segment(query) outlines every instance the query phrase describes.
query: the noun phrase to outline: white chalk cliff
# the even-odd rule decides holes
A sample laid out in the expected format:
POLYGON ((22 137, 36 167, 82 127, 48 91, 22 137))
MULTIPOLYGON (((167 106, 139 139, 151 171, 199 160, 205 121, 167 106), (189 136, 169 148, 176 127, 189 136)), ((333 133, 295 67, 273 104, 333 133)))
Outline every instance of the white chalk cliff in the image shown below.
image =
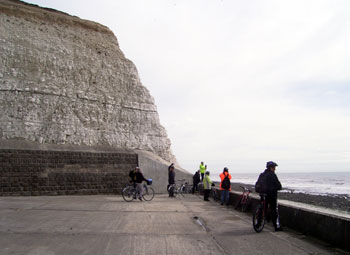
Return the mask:
POLYGON ((169 162, 175 160, 171 150, 171 144, 165 129, 161 125, 154 100, 147 89, 142 85, 134 64, 126 58, 120 49, 115 35, 106 27, 97 23, 80 19, 58 11, 41 8, 18 1, 2 0, 0 6, 0 139, 22 139, 46 144, 105 145, 117 148, 143 150, 153 152, 169 162))

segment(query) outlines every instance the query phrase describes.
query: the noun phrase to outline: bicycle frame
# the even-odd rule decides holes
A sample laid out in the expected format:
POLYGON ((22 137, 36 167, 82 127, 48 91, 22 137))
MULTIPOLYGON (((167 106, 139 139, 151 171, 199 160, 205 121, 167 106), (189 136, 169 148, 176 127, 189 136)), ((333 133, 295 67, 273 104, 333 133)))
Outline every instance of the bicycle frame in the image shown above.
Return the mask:
POLYGON ((185 179, 183 180, 177 180, 178 182, 182 182, 180 186, 178 186, 175 182, 174 184, 170 184, 168 188, 168 192, 170 192, 172 188, 173 189, 173 193, 175 198, 177 194, 181 194, 183 197, 186 189, 187 182, 184 183, 185 179))
POLYGON ((186 181, 186 179, 181 179, 183 180, 176 180, 181 183, 180 187, 178 189, 179 193, 183 193, 188 190, 186 189, 188 188, 186 188, 188 184, 186 181))
POLYGON ((198 185, 198 195, 204 195, 204 186, 202 182, 201 181, 198 185))
POLYGON ((152 187, 149 187, 148 184, 144 183, 142 184, 143 188, 142 194, 139 194, 139 192, 135 184, 132 184, 128 185, 122 189, 122 194, 123 198, 126 202, 130 202, 137 198, 137 197, 141 197, 146 201, 151 201, 154 197, 154 193, 155 193, 152 187))
POLYGON ((212 187, 211 190, 214 201, 218 201, 220 199, 218 197, 216 188, 212 187))
POLYGON ((261 197, 260 202, 256 210, 253 214, 253 227, 256 232, 259 233, 263 230, 266 220, 266 194, 260 194, 261 197))
POLYGON ((174 184, 170 184, 167 191, 168 191, 169 195, 171 191, 172 193, 173 191, 173 195, 175 198, 178 192, 178 188, 175 182, 174 184))
MULTIPOLYGON (((132 187, 132 191, 131 194, 132 194, 134 198, 136 198, 139 192, 138 192, 135 184, 132 184, 127 186, 128 187, 132 187)), ((148 186, 144 184, 143 188, 148 188, 146 187, 144 186, 148 186)))
POLYGON ((236 204, 235 209, 239 209, 237 208, 241 207, 242 212, 246 212, 250 204, 250 196, 249 196, 252 191, 245 187, 241 186, 239 186, 243 189, 243 193, 240 196, 236 204))
POLYGON ((266 210, 267 212, 266 208, 267 210, 266 205, 266 195, 264 194, 260 194, 261 198, 260 203, 260 207, 262 210, 262 221, 263 219, 265 222, 266 217, 265 219, 266 210))
POLYGON ((247 187, 240 186, 243 190, 243 192, 241 196, 241 204, 246 204, 248 202, 249 196, 252 191, 246 188, 247 187))

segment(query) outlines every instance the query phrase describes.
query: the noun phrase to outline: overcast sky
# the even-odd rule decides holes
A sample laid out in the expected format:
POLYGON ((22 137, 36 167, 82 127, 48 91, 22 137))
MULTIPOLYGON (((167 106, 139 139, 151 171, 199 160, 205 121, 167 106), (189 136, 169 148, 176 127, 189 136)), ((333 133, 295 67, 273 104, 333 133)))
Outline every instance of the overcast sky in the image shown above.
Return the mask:
POLYGON ((279 172, 320 171, 350 171, 350 0, 269 1, 195 0, 102 0, 98 1, 82 0, 29 1, 42 6, 57 9, 79 17, 104 24, 114 32, 125 55, 136 64, 142 81, 155 98, 162 124, 166 127, 172 143, 172 149, 180 164, 186 169, 192 171, 197 169, 200 161, 204 161, 212 172, 219 172, 227 165, 232 172, 261 172, 266 161, 273 160, 279 163, 279 172))

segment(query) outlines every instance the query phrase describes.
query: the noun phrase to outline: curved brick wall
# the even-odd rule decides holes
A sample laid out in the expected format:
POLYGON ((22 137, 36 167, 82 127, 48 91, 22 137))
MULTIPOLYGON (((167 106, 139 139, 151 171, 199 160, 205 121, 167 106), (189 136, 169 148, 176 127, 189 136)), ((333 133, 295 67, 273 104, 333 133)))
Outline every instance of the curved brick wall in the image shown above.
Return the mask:
POLYGON ((0 195, 62 195, 85 194, 116 193, 120 193, 122 187, 126 185, 129 171, 135 167, 138 163, 138 159, 137 154, 105 152, 105 153, 77 151, 56 151, 5 149, 0 149, 0 195))

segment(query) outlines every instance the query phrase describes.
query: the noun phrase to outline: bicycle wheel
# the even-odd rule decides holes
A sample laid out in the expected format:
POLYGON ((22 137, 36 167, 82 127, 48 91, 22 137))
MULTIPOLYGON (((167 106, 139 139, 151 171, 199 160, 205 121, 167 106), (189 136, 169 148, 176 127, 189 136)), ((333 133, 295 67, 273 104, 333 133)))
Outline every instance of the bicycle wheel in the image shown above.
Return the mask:
POLYGON ((125 187, 122 191, 122 195, 123 199, 127 202, 131 202, 134 198, 135 194, 135 188, 131 186, 129 186, 125 187))
POLYGON ((192 191, 192 185, 187 184, 185 187, 185 192, 186 194, 190 194, 192 191))
POLYGON ((177 193, 176 190, 177 190, 175 186, 176 185, 171 185, 168 190, 170 198, 171 197, 176 197, 177 193))
POLYGON ((173 191, 173 196, 174 198, 178 195, 179 191, 177 187, 175 186, 172 187, 173 191))
POLYGON ((259 205, 256 210, 253 214, 253 227, 256 232, 259 233, 263 230, 265 222, 265 219, 263 219, 263 208, 259 205))
POLYGON ((179 193, 184 197, 185 197, 184 192, 185 194, 185 186, 181 186, 180 189, 179 193))
POLYGON ((202 199, 203 198, 203 194, 201 190, 198 190, 196 193, 198 197, 202 199))
POLYGON ((216 190, 213 190, 213 198, 216 203, 218 200, 218 198, 216 190))
POLYGON ((200 197, 202 197, 204 194, 204 187, 202 183, 199 183, 198 186, 198 194, 196 194, 200 197))
POLYGON ((235 206, 235 210, 236 209, 240 208, 238 207, 241 206, 242 197, 241 195, 235 206))
POLYGON ((155 193, 152 187, 145 187, 145 189, 143 195, 143 199, 146 201, 151 201, 154 197, 155 193))
POLYGON ((242 212, 246 212, 248 208, 250 202, 250 198, 248 198, 250 197, 246 198, 244 202, 241 203, 241 210, 242 212))

